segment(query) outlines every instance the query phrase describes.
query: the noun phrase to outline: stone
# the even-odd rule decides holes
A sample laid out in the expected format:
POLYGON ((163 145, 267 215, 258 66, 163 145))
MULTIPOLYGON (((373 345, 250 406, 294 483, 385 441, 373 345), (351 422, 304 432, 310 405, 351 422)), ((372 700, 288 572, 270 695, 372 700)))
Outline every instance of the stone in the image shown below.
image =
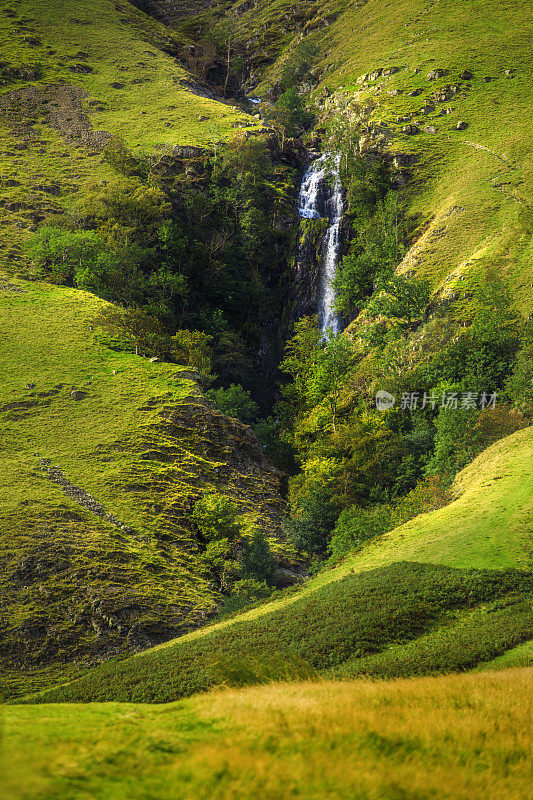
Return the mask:
POLYGON ((437 69, 430 71, 427 75, 427 79, 429 80, 433 80, 441 78, 446 76, 449 72, 449 70, 440 68, 441 69, 437 69))
POLYGON ((462 80, 470 80, 473 78, 473 74, 470 70, 466 69, 468 70, 464 70, 459 74, 459 78, 462 80))
POLYGON ((149 360, 150 363, 155 363, 160 361, 160 359, 159 358, 154 356, 155 357, 151 357, 149 360))
POLYGON ((36 386, 36 384, 34 383, 28 383, 25 388, 28 390, 33 390, 36 386))
POLYGON ((80 390, 72 390, 71 395, 72 399, 76 401, 80 401, 86 397, 86 393, 80 390))
POLYGON ((69 65, 69 70, 75 73, 80 74, 88 74, 94 72, 93 68, 87 64, 78 63, 76 64, 69 65))
POLYGON ((437 130, 435 126, 431 125, 423 128, 424 131, 431 134, 436 134, 437 132, 437 130))
POLYGON ((386 77, 393 75, 399 72, 400 68, 395 66, 396 67, 390 67, 383 70, 382 73, 383 76, 386 77))
POLYGON ((369 74, 368 78, 370 81, 374 81, 382 75, 383 70, 382 69, 378 69, 373 72, 369 74))
POLYGON ((421 88, 417 88, 408 93, 408 96, 413 97, 415 97, 421 94, 423 90, 421 88))
POLYGON ((113 374, 114 376, 118 374, 118 370, 113 370, 113 374))
POLYGON ((419 128, 418 126, 411 123, 412 124, 405 125, 402 129, 402 133, 409 135, 414 135, 418 133, 419 133, 419 128))
POLYGON ((201 122, 203 122, 208 120, 208 117, 203 115, 201 115, 198 117, 198 121, 201 122))
POLYGON ((504 75, 505 73, 506 77, 513 77, 516 71, 514 68, 509 68, 511 69, 506 69, 504 75))
POLYGON ((464 121, 460 120, 462 121, 458 121, 455 127, 456 130, 464 130, 468 127, 468 123, 464 121))

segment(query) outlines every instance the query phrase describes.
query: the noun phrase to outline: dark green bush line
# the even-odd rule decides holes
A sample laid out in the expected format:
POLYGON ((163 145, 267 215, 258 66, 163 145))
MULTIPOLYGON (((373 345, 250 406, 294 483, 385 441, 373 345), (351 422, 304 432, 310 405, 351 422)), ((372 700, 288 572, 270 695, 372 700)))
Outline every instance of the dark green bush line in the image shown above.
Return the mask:
POLYGON ((79 702, 102 701, 167 702, 204 690, 220 682, 218 665, 236 660, 271 657, 272 653, 286 654, 287 660, 304 659, 313 669, 322 670, 336 666, 355 656, 365 656, 378 652, 390 643, 401 643, 419 636, 437 626, 450 610, 480 606, 510 593, 525 594, 533 591, 533 575, 516 570, 500 571, 460 570, 442 566, 410 563, 398 563, 366 573, 350 575, 301 598, 286 608, 274 611, 254 620, 236 622, 228 627, 191 641, 185 641, 117 663, 107 663, 95 669, 82 679, 17 702, 79 702))
POLYGON ((330 676, 338 678, 366 675, 383 678, 404 677, 434 673, 446 673, 465 670, 492 659, 515 647, 533 636, 533 608, 530 601, 512 594, 449 625, 442 627, 400 647, 394 647, 387 651, 360 659, 352 659, 329 672, 330 676))

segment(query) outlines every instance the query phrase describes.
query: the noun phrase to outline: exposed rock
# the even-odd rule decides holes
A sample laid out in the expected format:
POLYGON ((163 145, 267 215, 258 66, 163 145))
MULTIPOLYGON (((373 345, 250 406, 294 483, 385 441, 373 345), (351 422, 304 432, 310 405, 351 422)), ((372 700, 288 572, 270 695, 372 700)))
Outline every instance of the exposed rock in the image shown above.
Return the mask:
POLYGON ((468 127, 468 123, 464 121, 460 120, 462 121, 458 121, 455 127, 456 130, 464 130, 468 127))
POLYGON ((434 125, 430 125, 423 128, 424 131, 431 134, 435 134, 437 133, 437 129, 434 125))
POLYGON ((449 70, 447 69, 440 68, 430 71, 427 75, 427 79, 432 80, 439 79, 449 74, 449 70))
POLYGON ((86 74, 93 73, 94 69, 90 65, 81 63, 77 63, 69 66, 69 70, 75 73, 82 74, 86 74))
POLYGON ((412 124, 405 125, 402 129, 402 133, 409 135, 413 135, 418 134, 420 130, 418 126, 414 124, 410 123, 412 124))
POLYGON ((395 74, 400 71, 400 67, 394 66, 395 67, 391 67, 383 69, 382 73, 383 77, 386 77, 391 76, 395 74))
POLYGON ((74 390, 71 393, 72 400, 79 401, 83 399, 87 396, 86 392, 84 392, 80 390, 74 390))
POLYGON ((459 78, 462 80, 471 80, 473 77, 473 73, 468 69, 463 71, 459 74, 459 78))
POLYGON ((154 356, 154 357, 149 358, 149 363, 156 363, 160 361, 160 359, 159 358, 154 356))
POLYGON ((505 72, 506 77, 511 78, 509 77, 514 77, 515 73, 516 73, 516 69, 512 68, 508 69, 506 69, 505 72))

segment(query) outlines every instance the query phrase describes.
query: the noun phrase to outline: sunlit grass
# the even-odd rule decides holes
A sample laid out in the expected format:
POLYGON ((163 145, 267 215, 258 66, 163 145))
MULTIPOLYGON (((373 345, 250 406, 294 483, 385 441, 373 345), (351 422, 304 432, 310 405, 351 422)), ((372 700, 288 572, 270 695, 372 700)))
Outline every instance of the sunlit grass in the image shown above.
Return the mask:
POLYGON ((503 672, 386 682, 322 683, 295 683, 217 692, 161 707, 127 704, 67 705, 5 708, 3 757, 6 774, 3 789, 8 800, 62 800, 85 797, 95 800, 194 800, 257 800, 356 798, 363 800, 487 800, 525 800, 530 796, 531 690, 533 670, 523 669, 503 672))

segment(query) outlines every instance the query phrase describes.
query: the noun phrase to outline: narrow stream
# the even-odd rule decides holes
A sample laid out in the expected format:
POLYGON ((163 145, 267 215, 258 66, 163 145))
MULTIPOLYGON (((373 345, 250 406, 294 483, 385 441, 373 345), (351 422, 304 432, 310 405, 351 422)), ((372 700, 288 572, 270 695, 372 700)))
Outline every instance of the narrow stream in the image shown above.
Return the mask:
POLYGON ((340 155, 336 156, 331 167, 326 155, 322 155, 311 164, 303 177, 298 200, 298 208, 300 216, 306 219, 328 218, 329 224, 324 240, 324 256, 321 268, 318 292, 318 313, 319 325, 324 334, 338 334, 341 329, 341 322, 334 309, 335 294, 333 284, 336 272, 340 248, 340 225, 343 212, 343 196, 339 173, 340 155))

